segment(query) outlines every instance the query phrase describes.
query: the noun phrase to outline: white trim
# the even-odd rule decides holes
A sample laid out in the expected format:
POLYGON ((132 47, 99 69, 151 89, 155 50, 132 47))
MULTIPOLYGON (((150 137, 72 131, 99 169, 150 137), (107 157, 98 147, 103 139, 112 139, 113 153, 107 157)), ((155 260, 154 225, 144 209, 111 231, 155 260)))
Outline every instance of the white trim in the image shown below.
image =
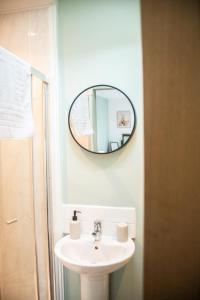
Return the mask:
MULTIPOLYGON (((46 169, 46 164, 48 164, 46 152, 47 151, 46 144, 46 138, 44 141, 44 148, 40 149, 40 139, 37 134, 33 136, 32 145, 33 183, 34 207, 35 233, 36 260, 37 264, 37 273, 38 295, 40 300, 50 300, 49 264, 48 234, 47 223, 47 212, 46 210, 48 205, 47 187, 48 189, 47 178, 46 174, 44 174, 42 186, 41 188, 40 184, 41 176, 40 178, 41 170, 46 169), (44 150, 43 157, 44 161, 44 165, 42 166, 37 163, 40 161, 41 150, 44 150), (41 199, 40 193, 44 183, 45 187, 45 192, 46 198, 41 199), (47 201, 46 203, 43 202, 47 201)), ((48 90, 48 84, 41 81, 41 85, 43 90, 42 97, 37 99, 37 101, 41 101, 41 104, 43 108, 43 125, 46 132, 46 104, 46 90, 48 90)), ((32 98, 33 96, 33 88, 32 90, 32 98)), ((33 85, 33 79, 32 82, 33 85)), ((34 108, 34 102, 33 104, 34 108)))
POLYGON ((49 107, 48 105, 49 127, 49 172, 50 200, 49 232, 50 240, 50 249, 52 264, 51 276, 53 277, 53 292, 52 299, 57 300, 64 300, 63 268, 59 264, 54 254, 54 246, 57 240, 62 237, 62 225, 60 216, 62 207, 62 200, 61 189, 60 185, 61 179, 59 147, 59 103, 58 101, 59 97, 58 88, 57 49, 57 43, 56 26, 57 22, 56 15, 56 5, 52 5, 49 9, 49 15, 51 27, 50 30, 52 35, 51 56, 52 68, 51 72, 50 83, 50 90, 49 107))
POLYGON ((44 83, 48 83, 48 80, 46 76, 41 72, 37 69, 32 66, 31 69, 31 74, 33 75, 44 82, 44 83))

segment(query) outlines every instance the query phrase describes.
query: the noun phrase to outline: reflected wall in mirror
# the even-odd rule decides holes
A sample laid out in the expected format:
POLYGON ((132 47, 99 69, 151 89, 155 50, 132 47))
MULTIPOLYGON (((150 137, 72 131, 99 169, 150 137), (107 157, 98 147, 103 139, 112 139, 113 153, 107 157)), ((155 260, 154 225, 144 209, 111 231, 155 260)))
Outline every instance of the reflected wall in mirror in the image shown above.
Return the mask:
POLYGON ((86 89, 77 96, 73 102, 70 109, 68 119, 69 128, 73 138, 80 146, 86 150, 94 153, 105 154, 113 152, 118 150, 128 143, 135 130, 136 124, 136 115, 134 107, 132 103, 126 94, 117 88, 107 85, 96 85, 86 89))

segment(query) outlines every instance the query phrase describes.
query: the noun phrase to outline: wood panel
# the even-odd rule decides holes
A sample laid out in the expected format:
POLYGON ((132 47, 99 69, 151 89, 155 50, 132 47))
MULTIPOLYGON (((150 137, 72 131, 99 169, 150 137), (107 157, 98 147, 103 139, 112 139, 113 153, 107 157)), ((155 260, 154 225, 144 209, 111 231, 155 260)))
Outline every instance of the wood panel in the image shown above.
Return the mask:
POLYGON ((145 300, 195 300, 200 299, 200 236, 199 232, 200 226, 200 0, 168 0, 164 1, 156 0, 142 0, 142 23, 144 66, 144 98, 145 120, 145 266, 144 270, 145 276, 145 300))
POLYGON ((42 72, 48 76, 50 75, 51 71, 51 58, 53 45, 52 44, 51 17, 51 10, 47 8, 42 9, 33 10, 10 14, 0 14, 0 46, 5 48, 12 52, 19 57, 23 59, 42 72))
MULTIPOLYGON (((32 141, 29 141, 29 147, 26 142, 20 141, 21 142, 11 141, 3 142, 5 145, 2 150, 0 145, 1 156, 0 165, 0 193, 1 193, 1 186, 9 185, 9 173, 11 178, 10 181, 15 187, 18 210, 21 206, 21 215, 28 221, 29 212, 28 205, 33 204, 33 196, 34 198, 34 203, 36 222, 36 228, 35 228, 37 240, 39 285, 38 286, 41 300, 45 300, 50 299, 49 286, 49 276, 48 253, 47 241, 46 190, 45 157, 44 130, 44 116, 45 110, 42 87, 41 81, 34 79, 33 84, 33 103, 34 117, 36 125, 36 132, 33 143, 34 147, 34 170, 32 167, 32 156, 28 156, 27 146, 32 152, 32 141), (20 170, 25 168, 24 172, 31 172, 32 177, 27 177, 20 176, 20 170), (23 196, 26 190, 31 188, 32 196, 28 197, 23 196), (18 168, 18 171, 12 173, 12 162, 15 163, 13 169, 18 168), (4 168, 7 173, 7 179, 5 177, 4 168), (7 149, 7 142, 11 147, 7 149), (29 161, 30 170, 27 165, 28 161, 29 161), (19 162, 16 155, 20 156, 19 162), (10 155, 14 156, 10 161, 10 155), (15 178, 16 174, 18 175, 18 179, 15 178), (33 172, 35 180, 33 181, 33 172), (23 158, 25 162, 23 166, 23 158)), ((1 46, 6 48, 31 64, 43 72, 49 75, 51 68, 51 60, 52 38, 51 26, 50 22, 51 10, 47 8, 42 9, 33 10, 10 14, 0 15, 0 42, 1 46), (35 35, 28 35, 28 32, 34 33, 35 35)), ((8 9, 20 9, 19 4, 28 5, 40 3, 42 5, 52 0, 32 1, 17 0, 9 1, 0 0, 0 10, 4 8, 8 9)), ((15 196, 13 192, 12 197, 7 204, 6 193, 4 193, 4 200, 0 194, 0 240, 2 237, 2 227, 5 220, 2 223, 4 205, 8 205, 8 208, 13 209, 13 215, 18 214, 14 207, 12 208, 12 200, 15 204, 15 196)), ((21 239, 22 243, 29 239, 33 240, 33 232, 29 224, 34 224, 34 220, 30 219, 24 232, 27 233, 22 236, 22 233, 16 237, 16 241, 21 239), (30 229, 30 235, 27 234, 30 229)), ((11 294, 15 288, 15 283, 6 286, 4 281, 2 289, 3 296, 1 300, 17 300, 17 298, 7 298, 5 290, 9 287, 11 294)), ((2 280, 4 280, 4 270, 7 263, 5 260, 3 269, 0 260, 0 291, 1 289, 1 268, 2 270, 2 280)), ((19 293, 20 300, 30 299, 36 295, 35 291, 29 298, 22 290, 23 295, 19 293)), ((12 228, 18 227, 21 233, 23 228, 18 226, 21 224, 22 218, 19 224, 13 224, 12 228)), ((33 272, 35 272, 32 262, 32 258, 33 252, 30 252, 30 258, 33 272)), ((31 286, 33 278, 31 274, 27 280, 31 286)), ((34 236, 34 245, 30 250, 34 252, 35 246, 35 234, 34 236)), ((26 283, 21 280, 22 287, 26 283)), ((32 293, 30 287, 27 293, 32 293)), ((33 207, 30 215, 34 214, 33 207)), ((0 248, 3 247, 3 243, 1 243, 0 248)), ((20 250, 22 256, 24 252, 20 250)), ((11 255, 11 260, 15 259, 11 255)), ((17 244, 18 250, 20 246, 17 244)))
POLYGON ((33 300, 37 300, 37 286, 35 242, 34 216, 33 205, 33 192, 32 153, 31 140, 26 140, 22 141, 1 141, 0 145, 1 153, 0 160, 1 170, 0 191, 1 213, 2 222, 1 223, 1 233, 2 237, 1 252, 1 292, 2 300, 24 300, 28 299, 33 300), (9 220, 17 219, 15 223, 8 224, 9 220))
POLYGON ((0 294, 3 300, 38 300, 38 291, 41 300, 46 300, 50 299, 49 267, 48 240, 47 225, 47 202, 46 179, 45 148, 45 106, 43 88, 43 84, 39 79, 33 78, 32 83, 33 96, 32 96, 35 125, 35 131, 33 143, 31 139, 16 141, 9 140, 0 142, 0 214, 1 242, 0 253, 1 289, 0 294), (9 224, 7 222, 16 218, 17 222, 9 224))
POLYGON ((39 8, 46 7, 50 5, 55 1, 53 0, 14 0, 1 0, 0 3, 0 14, 10 13, 23 10, 27 10, 39 8))
MULTIPOLYGON (((31 299, 38 296, 36 288, 33 293, 31 289, 35 283, 35 233, 37 237, 38 268, 40 300, 45 300, 50 299, 49 286, 49 267, 48 262, 46 200, 45 146, 44 141, 45 130, 44 125, 44 119, 45 109, 43 95, 42 85, 41 81, 34 79, 33 84, 33 103, 34 117, 36 125, 36 132, 33 143, 34 147, 34 164, 32 161, 32 140, 28 141, 8 141, 0 142, 0 252, 4 246, 4 241, 9 240, 8 228, 5 225, 6 216, 4 216, 6 206, 10 217, 20 214, 19 222, 10 226, 10 231, 17 232, 14 239, 7 250, 11 255, 10 259, 14 264, 15 268, 21 270, 22 256, 24 255, 26 263, 23 278, 19 276, 21 283, 17 284, 17 276, 16 274, 16 282, 11 280, 15 270, 10 270, 9 278, 4 276, 6 266, 8 262, 0 254, 0 290, 2 293, 2 300, 17 300, 17 296, 21 300, 31 299), (34 197, 34 203, 36 222, 36 228, 34 228, 34 219, 28 218, 34 216, 33 203, 34 197), (23 250, 28 251, 29 255, 30 263, 27 262, 27 252, 23 255, 23 250), (12 187, 7 196, 6 188, 12 187), (15 249, 13 256, 10 249, 15 249), (25 242, 26 249, 22 249, 25 242), (1 278, 2 280, 2 292, 1 289, 1 278), (20 287, 21 292, 17 293, 20 287), (32 209, 30 214, 30 204, 32 209), (26 229, 21 225, 26 225, 26 229), (27 279, 24 277, 28 273, 27 279), (35 180, 33 181, 33 172, 35 180), (21 249, 19 242, 21 240, 21 249), (15 290, 17 294, 14 297, 15 290)), ((43 72, 49 75, 51 68, 51 61, 52 37, 51 26, 50 22, 51 10, 47 8, 34 10, 4 15, 0 14, 0 45, 6 48, 31 64, 43 72), (32 37, 28 32, 36 34, 32 37)), ((20 0, 0 0, 0 13, 5 9, 6 11, 25 9, 34 5, 45 5, 51 2, 51 0, 32 0, 28 1, 20 0)))

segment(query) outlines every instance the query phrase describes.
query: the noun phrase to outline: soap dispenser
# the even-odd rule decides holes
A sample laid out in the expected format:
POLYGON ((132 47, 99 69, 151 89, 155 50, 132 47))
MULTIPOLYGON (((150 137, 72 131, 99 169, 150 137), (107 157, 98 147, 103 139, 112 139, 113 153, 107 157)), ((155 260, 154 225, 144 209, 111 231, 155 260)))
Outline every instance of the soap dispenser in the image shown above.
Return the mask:
POLYGON ((70 238, 73 239, 79 239, 80 237, 80 222, 77 217, 77 213, 81 213, 80 211, 74 210, 73 213, 72 220, 69 225, 71 226, 69 226, 70 232, 70 238))

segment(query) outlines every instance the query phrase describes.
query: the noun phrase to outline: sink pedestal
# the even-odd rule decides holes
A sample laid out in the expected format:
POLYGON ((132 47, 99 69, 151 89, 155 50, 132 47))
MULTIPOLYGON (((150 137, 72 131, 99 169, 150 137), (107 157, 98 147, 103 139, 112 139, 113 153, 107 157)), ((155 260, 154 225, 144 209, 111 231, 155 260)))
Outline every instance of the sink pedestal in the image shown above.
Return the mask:
POLYGON ((107 274, 94 274, 96 275, 81 274, 81 300, 108 300, 109 298, 108 290, 109 286, 109 275, 107 274))

